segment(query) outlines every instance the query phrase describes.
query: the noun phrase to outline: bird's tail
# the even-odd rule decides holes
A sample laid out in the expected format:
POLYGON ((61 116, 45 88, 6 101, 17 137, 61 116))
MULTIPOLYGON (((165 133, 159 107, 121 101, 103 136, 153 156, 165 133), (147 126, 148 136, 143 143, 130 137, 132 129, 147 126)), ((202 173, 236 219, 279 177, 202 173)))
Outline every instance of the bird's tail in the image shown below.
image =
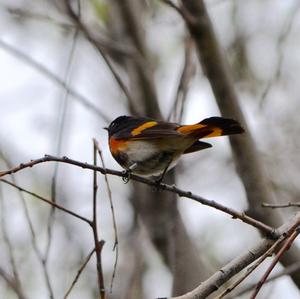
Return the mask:
POLYGON ((239 134, 244 132, 244 130, 238 122, 232 119, 225 118, 221 117, 211 117, 205 119, 198 123, 193 125, 187 125, 181 126, 176 130, 179 132, 199 139, 201 138, 205 138, 221 136, 228 135, 239 134))

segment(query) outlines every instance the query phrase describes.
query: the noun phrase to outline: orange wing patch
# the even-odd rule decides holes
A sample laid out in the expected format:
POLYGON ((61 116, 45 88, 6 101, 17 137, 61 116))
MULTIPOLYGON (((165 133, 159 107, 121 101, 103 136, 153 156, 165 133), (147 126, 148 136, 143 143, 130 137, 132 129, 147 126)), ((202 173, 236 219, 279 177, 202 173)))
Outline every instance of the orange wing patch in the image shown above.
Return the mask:
POLYGON ((119 151, 124 149, 127 148, 127 144, 126 140, 123 140, 119 139, 121 140, 114 139, 112 136, 109 141, 109 146, 112 153, 115 154, 119 151))
POLYGON ((196 124, 192 125, 185 125, 178 128, 177 131, 184 134, 189 134, 195 131, 196 130, 206 127, 207 127, 207 125, 199 124, 196 124))
POLYGON ((150 122, 147 122, 143 124, 131 131, 131 135, 134 136, 138 135, 143 131, 148 128, 150 128, 158 124, 156 123, 158 122, 152 121, 148 121, 150 122))

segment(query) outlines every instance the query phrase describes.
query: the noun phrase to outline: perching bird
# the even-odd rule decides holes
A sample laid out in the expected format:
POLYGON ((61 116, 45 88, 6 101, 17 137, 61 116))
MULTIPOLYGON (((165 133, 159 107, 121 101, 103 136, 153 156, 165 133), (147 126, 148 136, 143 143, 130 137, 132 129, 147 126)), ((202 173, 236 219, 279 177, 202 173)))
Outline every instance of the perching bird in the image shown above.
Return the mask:
POLYGON ((213 117, 207 118, 196 124, 190 125, 182 125, 175 123, 160 121, 149 118, 126 116, 120 116, 113 121, 107 128, 109 136, 109 148, 115 160, 126 170, 127 174, 131 173, 143 176, 160 176, 159 183, 167 171, 177 164, 180 155, 199 151, 213 146, 205 142, 199 141, 199 139, 213 137, 244 133, 243 129, 237 121, 221 117, 213 117))

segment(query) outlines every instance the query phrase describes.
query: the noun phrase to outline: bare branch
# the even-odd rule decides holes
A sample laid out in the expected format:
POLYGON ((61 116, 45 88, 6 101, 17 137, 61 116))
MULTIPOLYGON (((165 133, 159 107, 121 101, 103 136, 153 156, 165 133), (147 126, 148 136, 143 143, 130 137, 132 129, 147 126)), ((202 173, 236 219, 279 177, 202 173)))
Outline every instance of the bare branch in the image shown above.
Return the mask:
MULTIPOLYGON (((68 89, 64 89, 62 97, 61 106, 61 110, 58 114, 57 122, 58 126, 57 128, 58 134, 56 145, 56 155, 60 155, 61 151, 64 130, 65 122, 67 111, 69 104, 69 93, 68 89)), ((70 51, 63 80, 64 80, 66 86, 69 86, 70 82, 70 72, 72 63, 74 56, 79 31, 80 30, 76 29, 73 36, 71 44, 70 51)), ((45 253, 45 264, 47 264, 50 250, 52 242, 52 233, 54 221, 55 211, 55 207, 51 206, 50 212, 48 216, 47 227, 47 243, 45 253)), ((55 164, 53 174, 51 182, 51 201, 56 203, 57 189, 57 180, 59 165, 55 164)), ((79 12, 80 10, 80 0, 77 0, 79 12)))
MULTIPOLYGON (((93 254, 94 254, 95 250, 95 247, 88 255, 85 260, 81 267, 79 269, 71 285, 64 296, 64 299, 68 299, 67 298, 75 285, 77 282, 81 274, 85 268, 93 254)), ((104 241, 102 241, 101 244, 102 247, 104 245, 104 241)))
POLYGON ((13 16, 19 18, 23 18, 46 22, 53 25, 58 26, 65 29, 71 30, 75 29, 73 25, 68 23, 64 23, 56 20, 47 15, 41 14, 40 13, 22 9, 21 8, 17 8, 5 6, 4 8, 13 16))
MULTIPOLYGON (((40 249, 39 249, 33 224, 30 216, 28 207, 25 199, 22 192, 18 189, 22 206, 24 211, 25 217, 28 224, 31 236, 31 241, 33 249, 39 262, 41 266, 45 281, 49 294, 50 298, 53 298, 53 292, 48 271, 46 265, 45 259, 42 254, 40 249)), ((3 153, 0 152, 0 155, 3 160, 8 167, 11 167, 11 162, 5 157, 3 153)), ((14 175, 12 175, 12 184, 17 187, 17 184, 16 179, 14 175)), ((10 254, 12 254, 12 249, 10 249, 10 254)), ((16 270, 12 271, 15 273, 16 270)))
POLYGON ((281 32, 280 33, 278 39, 277 49, 278 53, 278 58, 275 63, 276 64, 275 68, 275 72, 273 76, 269 79, 262 93, 261 97, 259 101, 260 108, 263 108, 262 107, 265 103, 266 98, 273 85, 281 76, 281 71, 284 58, 284 46, 287 39, 292 29, 295 20, 300 8, 300 2, 295 2, 295 5, 291 7, 290 11, 287 17, 284 25, 281 32))
POLYGON ((173 106, 168 117, 169 121, 173 115, 173 120, 180 123, 182 120, 184 110, 184 106, 187 96, 190 83, 195 74, 195 66, 193 58, 194 43, 190 36, 185 37, 185 57, 184 66, 182 71, 177 89, 176 96, 173 106))
MULTIPOLYGON (((284 276, 289 275, 292 273, 300 270, 300 261, 296 263, 283 269, 283 270, 266 280, 265 284, 271 282, 280 278, 284 276)), ((233 294, 232 298, 236 298, 252 290, 256 287, 256 282, 255 284, 251 284, 243 289, 233 294)))
MULTIPOLYGON (((96 260, 96 266, 98 278, 98 285, 100 297, 101 299, 105 299, 105 292, 104 281, 102 265, 102 261, 101 254, 103 246, 104 243, 99 242, 98 232, 97 213, 97 192, 98 188, 97 179, 97 172, 95 169, 93 172, 93 214, 92 227, 94 239, 95 246, 96 260)), ((93 147, 94 166, 97 166, 97 149, 95 145, 95 143, 93 147)))
MULTIPOLYGON (((109 200, 110 206, 112 214, 112 218, 114 231, 114 241, 113 250, 115 250, 115 260, 111 281, 110 291, 112 292, 113 284, 116 273, 117 266, 119 253, 119 248, 118 243, 119 245, 118 238, 118 233, 116 220, 113 202, 112 197, 112 193, 108 179, 108 177, 106 173, 104 174, 109 200)), ((102 152, 96 139, 93 139, 94 145, 96 148, 100 158, 102 165, 103 168, 106 169, 102 152)))
POLYGON ((15 185, 15 184, 4 179, 0 179, 0 182, 2 182, 11 186, 19 190, 20 191, 30 195, 45 202, 50 205, 55 207, 56 208, 81 220, 82 220, 90 225, 93 223, 88 219, 82 216, 63 207, 58 204, 51 201, 35 193, 29 191, 19 186, 15 185))
MULTIPOLYGON (((191 192, 182 190, 178 188, 174 185, 172 186, 164 184, 161 184, 160 187, 163 190, 174 193, 181 197, 186 197, 205 205, 212 207, 230 215, 234 218, 240 219, 242 221, 248 224, 253 226, 269 236, 273 236, 274 232, 274 229, 263 223, 252 218, 244 213, 241 213, 220 204, 214 201, 211 201, 197 195, 195 195, 191 192)), ((0 177, 10 174, 15 173, 23 169, 27 168, 32 167, 38 164, 52 161, 57 162, 65 163, 77 166, 86 169, 97 171, 103 174, 107 174, 114 175, 121 177, 125 177, 127 175, 122 172, 109 169, 105 169, 101 167, 77 161, 66 157, 61 157, 63 158, 47 155, 43 156, 45 157, 39 159, 33 160, 27 163, 23 163, 16 167, 9 170, 0 172, 0 177)), ((151 186, 157 187, 157 182, 141 177, 132 174, 131 179, 151 186)))
MULTIPOLYGON (((21 294, 22 292, 22 286, 21 281, 19 275, 17 264, 14 252, 12 243, 9 236, 5 219, 5 211, 6 211, 4 203, 4 199, 2 193, 2 187, 0 190, 0 212, 1 228, 3 236, 3 241, 7 248, 9 260, 12 271, 13 276, 10 280, 3 271, 3 278, 8 281, 7 282, 9 286, 13 285, 9 283, 9 281, 13 282, 14 287, 13 290, 15 288, 20 291, 21 294)), ((1 271, 0 274, 1 276, 1 271)))
POLYGON ((126 97, 129 103, 132 103, 132 98, 130 93, 129 92, 127 87, 123 81, 121 77, 115 69, 113 65, 107 55, 105 50, 108 50, 105 48, 103 48, 103 43, 99 43, 96 37, 93 36, 88 29, 81 21, 79 17, 74 11, 69 0, 65 0, 65 1, 69 16, 73 21, 86 38, 97 50, 102 57, 109 69, 114 78, 126 97))
POLYGON ((173 2, 170 0, 162 0, 160 1, 174 9, 176 12, 184 18, 185 18, 185 15, 183 10, 173 2))
POLYGON ((296 207, 300 207, 300 202, 290 202, 288 203, 278 204, 274 204, 262 203, 262 205, 260 206, 267 208, 273 208, 271 209, 281 208, 296 207))
MULTIPOLYGON (((275 240, 265 239, 261 241, 245 254, 238 257, 231 261, 208 279, 200 284, 197 288, 190 292, 181 296, 170 298, 173 299, 203 299, 219 289, 218 288, 243 269, 261 256, 274 244, 275 240)), ((298 225, 299 227, 300 219, 300 212, 298 212, 291 220, 280 227, 276 231, 278 236, 289 234, 292 230, 293 232, 298 225)))
POLYGON ((216 297, 213 299, 219 299, 223 298, 233 290, 245 280, 259 265, 261 265, 264 260, 275 252, 280 244, 289 236, 286 235, 281 235, 276 241, 260 258, 253 264, 246 269, 245 273, 244 273, 231 285, 227 288, 220 294, 216 297))
POLYGON ((28 65, 29 65, 34 69, 52 81, 56 84, 68 91, 71 96, 77 101, 90 111, 94 113, 108 123, 110 121, 104 112, 103 112, 85 97, 72 88, 67 86, 65 82, 47 68, 32 58, 28 55, 22 52, 18 49, 0 39, 0 47, 17 58, 23 61, 28 65))
POLYGON ((284 253, 289 249, 291 245, 300 233, 300 220, 299 218, 297 225, 298 226, 292 233, 280 250, 279 250, 271 264, 261 279, 258 283, 254 292, 250 298, 251 299, 255 299, 261 288, 267 279, 269 275, 281 258, 284 253))
POLYGON ((16 280, 11 277, 0 267, 0 275, 6 283, 17 295, 19 299, 27 299, 27 298, 23 293, 19 286, 19 285, 16 281, 16 280))

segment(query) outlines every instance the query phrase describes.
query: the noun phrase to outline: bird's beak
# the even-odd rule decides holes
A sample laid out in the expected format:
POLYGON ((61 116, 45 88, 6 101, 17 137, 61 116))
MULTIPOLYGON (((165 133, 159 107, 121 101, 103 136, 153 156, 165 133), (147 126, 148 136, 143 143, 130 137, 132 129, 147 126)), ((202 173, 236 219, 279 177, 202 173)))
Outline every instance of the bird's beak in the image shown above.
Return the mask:
POLYGON ((103 127, 104 130, 109 131, 108 127, 103 127))

